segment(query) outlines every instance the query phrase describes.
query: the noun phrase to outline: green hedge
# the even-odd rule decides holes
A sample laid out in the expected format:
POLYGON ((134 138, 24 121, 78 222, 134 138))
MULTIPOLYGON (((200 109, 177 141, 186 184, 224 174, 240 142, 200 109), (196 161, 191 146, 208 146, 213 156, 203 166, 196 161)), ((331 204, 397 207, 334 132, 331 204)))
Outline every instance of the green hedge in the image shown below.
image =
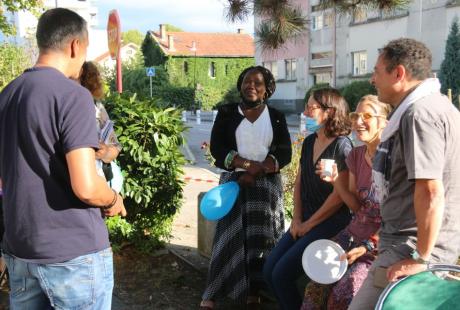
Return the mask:
POLYGON ((351 111, 355 110, 358 102, 362 97, 366 95, 371 94, 375 95, 376 91, 375 87, 367 81, 354 81, 345 86, 341 89, 341 93, 344 97, 349 105, 351 111))
POLYGON ((134 96, 130 98, 125 95, 114 94, 105 99, 105 105, 115 123, 116 132, 123 149, 117 159, 123 172, 124 178, 123 193, 124 201, 128 214, 125 220, 115 216, 107 220, 112 242, 119 244, 124 241, 133 242, 142 249, 149 250, 160 245, 162 241, 169 237, 173 217, 181 204, 183 183, 179 180, 183 173, 181 167, 185 162, 184 158, 179 149, 183 142, 182 133, 185 129, 180 119, 180 112, 172 108, 163 109, 158 106, 156 101, 147 101, 139 100, 134 96))
POLYGON ((331 86, 327 83, 317 83, 319 84, 315 84, 308 89, 305 95, 304 100, 305 104, 306 104, 311 95, 312 92, 316 90, 326 88, 330 88, 331 86))
POLYGON ((230 102, 226 100, 226 94, 236 88, 236 84, 239 74, 246 68, 254 65, 254 58, 219 58, 187 57, 169 57, 166 63, 166 70, 169 76, 169 81, 171 85, 193 88, 195 84, 200 84, 203 88, 197 91, 195 100, 200 102, 203 110, 210 110, 218 105, 230 102), (215 78, 209 77, 209 68, 212 61, 215 65, 215 78), (185 73, 184 66, 184 62, 187 62, 188 69, 185 73))

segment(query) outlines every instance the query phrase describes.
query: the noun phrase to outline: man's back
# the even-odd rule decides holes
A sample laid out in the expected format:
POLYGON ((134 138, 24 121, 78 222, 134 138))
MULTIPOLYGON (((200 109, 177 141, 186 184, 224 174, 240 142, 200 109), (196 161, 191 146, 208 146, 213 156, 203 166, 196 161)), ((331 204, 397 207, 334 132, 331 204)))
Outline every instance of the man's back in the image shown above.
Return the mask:
POLYGON ((18 257, 41 263, 59 262, 109 247, 107 232, 99 209, 87 206, 76 197, 72 190, 65 154, 74 149, 85 147, 98 148, 98 143, 94 107, 89 92, 55 69, 47 67, 41 67, 28 70, 4 89, 0 96, 0 173, 3 183, 6 231, 4 245, 6 252, 18 257))
POLYGON ((435 93, 416 102, 406 111, 402 117, 399 130, 396 134, 391 155, 392 159, 391 175, 389 185, 389 195, 386 201, 381 205, 381 212, 383 220, 381 236, 381 247, 385 248, 400 243, 404 243, 411 239, 414 247, 417 230, 414 207, 414 197, 415 179, 437 179, 443 182, 445 193, 445 207, 441 229, 435 247, 432 254, 434 259, 445 262, 454 262, 458 256, 460 241, 460 166, 457 162, 460 157, 460 113, 448 99, 439 93, 435 93))

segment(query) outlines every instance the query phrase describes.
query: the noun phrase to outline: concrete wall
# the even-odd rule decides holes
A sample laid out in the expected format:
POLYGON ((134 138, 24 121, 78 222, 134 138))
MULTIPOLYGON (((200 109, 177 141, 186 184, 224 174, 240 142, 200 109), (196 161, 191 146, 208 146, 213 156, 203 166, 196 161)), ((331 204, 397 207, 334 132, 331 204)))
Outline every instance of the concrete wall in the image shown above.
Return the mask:
MULTIPOLYGON (((268 103, 273 106, 285 112, 296 112, 299 102, 303 105, 303 100, 309 81, 308 69, 309 45, 310 47, 308 33, 303 34, 305 35, 300 36, 294 41, 288 42, 283 48, 272 51, 262 51, 260 46, 256 45, 256 50, 255 57, 257 65, 261 65, 265 62, 270 61, 276 61, 278 76, 276 86, 276 91, 268 103), (285 59, 296 59, 296 80, 285 80, 285 59)), ((293 0, 292 3, 304 11, 308 11, 308 0, 293 0)), ((256 16, 255 19, 255 28, 261 22, 261 18, 256 16)))

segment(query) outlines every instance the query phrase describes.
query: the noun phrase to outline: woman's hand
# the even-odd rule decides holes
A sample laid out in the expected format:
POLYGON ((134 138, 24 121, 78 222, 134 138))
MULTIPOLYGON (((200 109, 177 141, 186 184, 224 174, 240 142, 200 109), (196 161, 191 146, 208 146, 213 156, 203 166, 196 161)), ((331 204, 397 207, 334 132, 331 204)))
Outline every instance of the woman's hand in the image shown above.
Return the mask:
POLYGON ((367 250, 364 246, 360 246, 355 248, 354 248, 349 251, 341 256, 340 259, 342 261, 346 259, 348 260, 348 265, 349 265, 353 264, 356 260, 367 252, 367 250))
POLYGON ((270 157, 267 157, 262 163, 262 164, 264 168, 265 173, 272 173, 276 172, 276 165, 274 159, 270 157))
POLYGON ((111 159, 109 158, 110 152, 110 146, 101 142, 99 144, 99 150, 95 153, 96 159, 102 160, 105 163, 110 163, 111 159))
POLYGON ((316 166, 316 168, 315 173, 320 176, 320 178, 324 181, 334 184, 338 176, 338 172, 337 165, 335 162, 332 166, 332 175, 330 176, 325 176, 322 174, 324 167, 324 165, 320 160, 316 166))
POLYGON ((291 222, 290 229, 289 231, 293 239, 296 240, 299 235, 301 224, 302 226, 302 221, 299 219, 293 219, 291 222))
POLYGON ((237 181, 240 186, 245 187, 251 187, 255 186, 255 177, 250 174, 246 172, 239 177, 237 181))
POLYGON ((300 227, 299 231, 298 236, 301 237, 305 235, 314 227, 308 219, 307 221, 303 222, 300 227))
POLYGON ((248 173, 255 177, 263 176, 265 173, 265 169, 262 163, 261 162, 253 161, 249 161, 249 167, 245 168, 248 173))

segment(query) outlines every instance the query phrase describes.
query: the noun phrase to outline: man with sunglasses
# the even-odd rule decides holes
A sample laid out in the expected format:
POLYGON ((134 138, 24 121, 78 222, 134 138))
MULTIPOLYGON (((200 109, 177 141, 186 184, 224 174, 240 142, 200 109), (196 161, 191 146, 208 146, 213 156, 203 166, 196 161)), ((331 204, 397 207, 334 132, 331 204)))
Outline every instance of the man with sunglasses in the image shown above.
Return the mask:
MULTIPOLYGON (((440 85, 438 80, 431 77, 431 52, 424 44, 415 40, 403 38, 389 42, 381 51, 375 66, 371 81, 377 90, 379 100, 391 104, 395 110, 382 134, 381 141, 373 162, 373 180, 372 191, 381 207, 382 224, 380 234, 379 255, 372 265, 368 276, 348 309, 373 309, 387 281, 392 282, 400 278, 426 270, 428 264, 438 262, 455 263, 459 256, 460 234, 460 165, 456 164, 456 159, 460 157, 460 113, 448 99, 440 93, 440 85)), ((354 114, 350 117, 365 119, 372 116, 354 114)))

